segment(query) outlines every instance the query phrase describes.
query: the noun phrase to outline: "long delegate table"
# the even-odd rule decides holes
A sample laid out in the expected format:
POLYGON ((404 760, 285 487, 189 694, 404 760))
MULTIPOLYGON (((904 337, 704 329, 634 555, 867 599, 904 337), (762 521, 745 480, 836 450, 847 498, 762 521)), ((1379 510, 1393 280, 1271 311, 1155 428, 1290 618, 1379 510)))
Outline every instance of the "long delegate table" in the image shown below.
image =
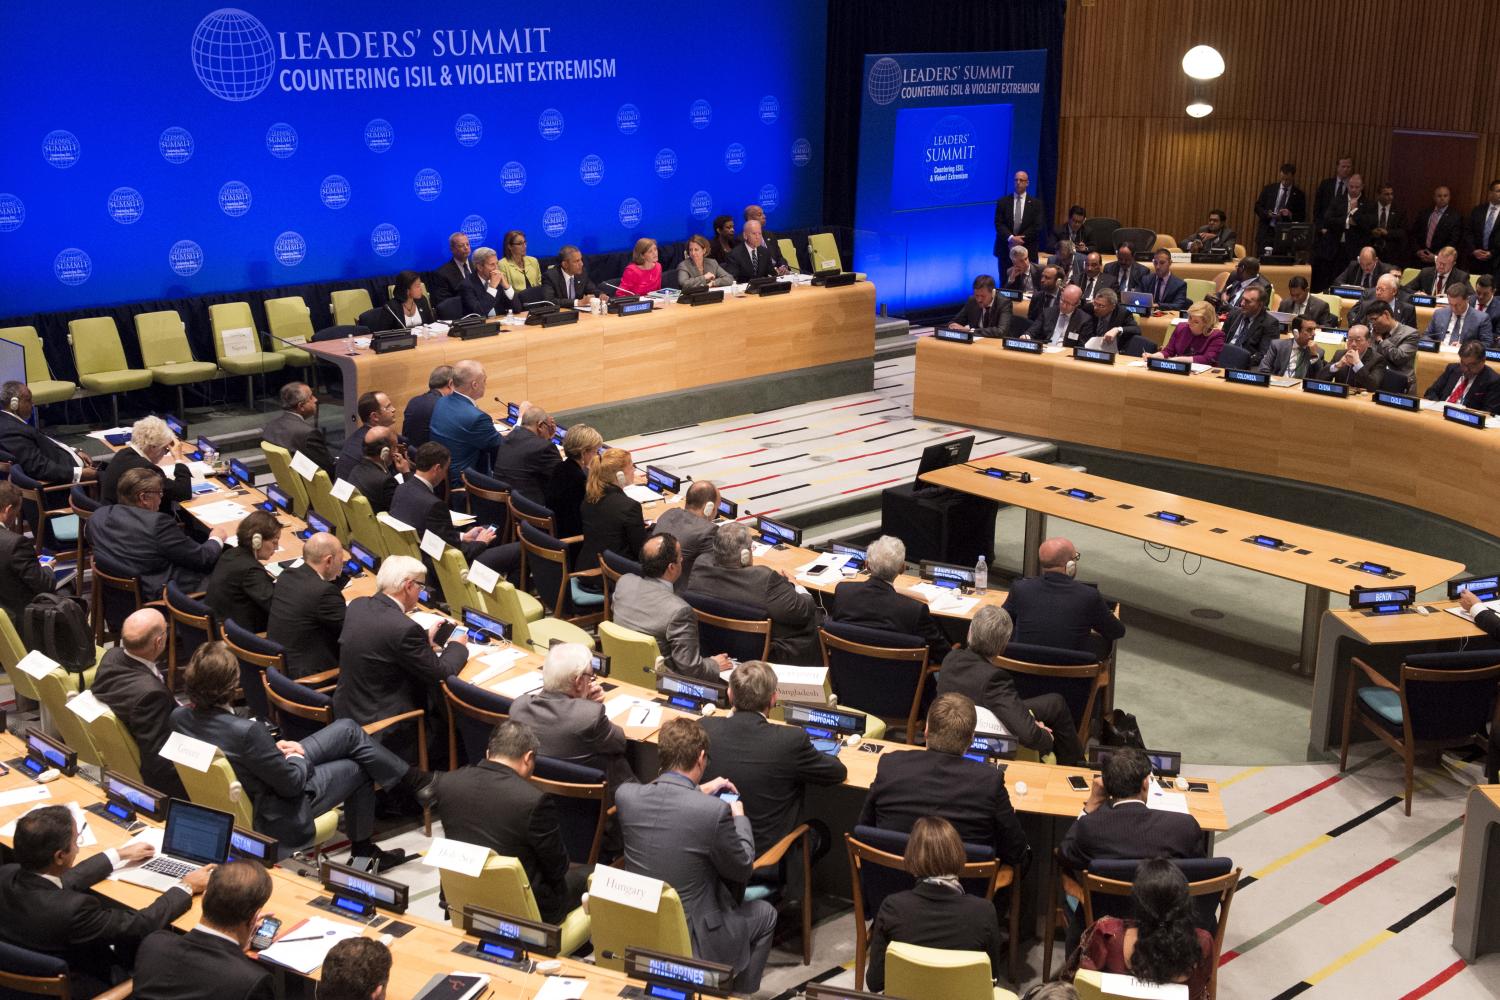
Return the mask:
POLYGON ((467 341, 448 337, 419 338, 415 349, 380 355, 365 347, 349 358, 343 340, 305 344, 307 350, 340 370, 352 425, 352 401, 368 388, 386 392, 401 413, 408 399, 425 393, 431 368, 471 358, 484 364, 488 374, 487 394, 507 400, 532 399, 554 412, 873 357, 876 289, 869 281, 836 288, 793 285, 791 293, 774 296, 726 296, 722 303, 698 308, 678 303, 636 316, 582 314, 576 324, 554 327, 498 325, 498 336, 467 341))

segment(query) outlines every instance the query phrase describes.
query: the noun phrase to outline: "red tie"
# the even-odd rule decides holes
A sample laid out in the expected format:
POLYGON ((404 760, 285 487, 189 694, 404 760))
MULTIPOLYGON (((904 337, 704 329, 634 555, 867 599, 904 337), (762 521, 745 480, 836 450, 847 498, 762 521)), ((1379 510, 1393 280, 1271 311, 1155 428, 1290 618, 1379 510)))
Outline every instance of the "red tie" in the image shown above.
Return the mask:
POLYGON ((1461 405, 1463 399, 1467 390, 1469 379, 1466 377, 1461 380, 1447 399, 1446 402, 1452 404, 1461 405))
POLYGON ((1429 226, 1427 227, 1426 242, 1427 247, 1431 249, 1432 247, 1436 229, 1441 216, 1441 210, 1434 210, 1430 217, 1429 226))

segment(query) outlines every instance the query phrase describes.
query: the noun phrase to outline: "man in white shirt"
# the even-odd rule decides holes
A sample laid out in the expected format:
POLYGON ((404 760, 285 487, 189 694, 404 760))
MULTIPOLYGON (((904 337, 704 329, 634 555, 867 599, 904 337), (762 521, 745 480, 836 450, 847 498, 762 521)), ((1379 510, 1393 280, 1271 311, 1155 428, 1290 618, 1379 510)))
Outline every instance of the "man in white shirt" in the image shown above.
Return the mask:
POLYGON ((476 314, 486 317, 523 308, 514 289, 500 270, 496 251, 488 247, 480 247, 473 255, 474 268, 471 275, 466 278, 460 289, 465 315, 476 314))
MULTIPOLYGON (((29 422, 34 408, 31 390, 24 382, 10 380, 0 387, 0 404, 5 415, 0 421, 0 448, 9 453, 27 475, 45 485, 92 480, 98 476, 88 456, 64 445, 44 434, 29 422)), ((60 507, 66 503, 66 490, 46 495, 60 507)))
POLYGON ((1027 339, 1043 341, 1051 346, 1074 346, 1086 318, 1077 310, 1084 293, 1079 285, 1068 285, 1059 295, 1056 305, 1046 310, 1035 319, 1025 335, 1027 339))
POLYGON ((1438 343, 1441 349, 1456 350, 1461 344, 1470 340, 1479 340, 1485 348, 1493 344, 1493 332, 1489 316, 1483 311, 1471 308, 1469 300, 1472 290, 1468 285, 1456 282, 1446 287, 1447 306, 1436 310, 1423 336, 1426 341, 1438 343))

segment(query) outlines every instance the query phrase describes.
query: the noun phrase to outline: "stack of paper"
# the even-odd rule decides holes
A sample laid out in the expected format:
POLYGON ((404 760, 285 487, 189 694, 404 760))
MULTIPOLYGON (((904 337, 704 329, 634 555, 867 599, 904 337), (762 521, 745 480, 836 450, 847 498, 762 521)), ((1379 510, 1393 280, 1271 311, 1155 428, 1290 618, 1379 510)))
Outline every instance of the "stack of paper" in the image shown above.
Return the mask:
POLYGON ((322 965, 327 953, 341 940, 360 936, 361 928, 350 924, 339 923, 319 917, 311 917, 289 929, 281 938, 258 955, 263 960, 269 960, 306 976, 322 965))
POLYGON ((494 689, 498 694, 513 700, 523 695, 541 688, 543 683, 543 676, 539 671, 525 674, 497 685, 494 689))
POLYGON ((606 702, 606 716, 617 724, 626 728, 636 728, 651 727, 661 724, 662 706, 652 701, 625 695, 613 698, 606 702))
POLYGON ((625 487, 624 491, 627 496, 643 504, 661 501, 663 497, 644 485, 632 484, 625 487))
POLYGON ((213 526, 229 523, 237 523, 250 513, 247 509, 239 504, 229 500, 222 500, 191 508, 192 515, 206 525, 213 526))

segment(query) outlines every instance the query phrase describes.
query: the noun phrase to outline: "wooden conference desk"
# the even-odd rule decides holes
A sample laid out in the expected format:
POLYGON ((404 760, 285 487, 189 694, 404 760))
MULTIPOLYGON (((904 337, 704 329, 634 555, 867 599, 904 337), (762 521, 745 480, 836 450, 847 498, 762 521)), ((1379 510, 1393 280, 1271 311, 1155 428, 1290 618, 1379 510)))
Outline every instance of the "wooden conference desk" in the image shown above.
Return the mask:
POLYGON ((419 338, 415 349, 379 355, 366 348, 349 358, 343 340, 308 343, 305 348, 340 370, 352 428, 352 401, 365 390, 384 390, 402 413, 408 399, 425 393, 431 368, 469 358, 484 363, 489 377, 485 394, 507 400, 534 400, 554 412, 872 357, 874 344, 875 290, 869 281, 838 288, 793 285, 791 293, 762 299, 758 296, 728 297, 720 304, 696 307, 676 303, 641 316, 581 315, 576 324, 551 328, 501 325, 498 336, 469 341, 446 337, 419 338))

